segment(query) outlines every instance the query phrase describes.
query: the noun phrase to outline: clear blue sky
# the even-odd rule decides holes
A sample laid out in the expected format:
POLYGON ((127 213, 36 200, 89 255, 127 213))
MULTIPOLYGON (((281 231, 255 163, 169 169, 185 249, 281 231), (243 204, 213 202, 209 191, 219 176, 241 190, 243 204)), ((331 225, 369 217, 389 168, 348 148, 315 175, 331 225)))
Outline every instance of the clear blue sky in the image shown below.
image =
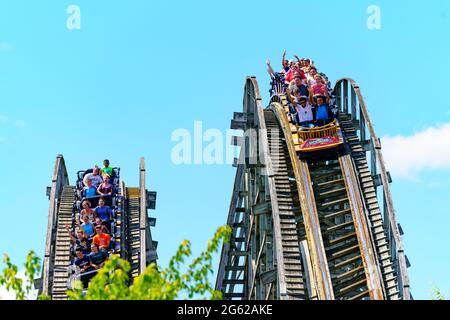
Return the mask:
MULTIPOLYGON (((72 184, 77 170, 89 167, 107 157, 113 165, 122 167, 122 177, 129 186, 137 185, 139 157, 145 156, 147 164, 148 189, 158 191, 157 210, 150 213, 159 219, 153 233, 159 244, 160 263, 165 264, 183 239, 192 240, 196 253, 204 247, 218 226, 225 223, 235 171, 231 166, 219 165, 175 166, 171 161, 171 133, 180 127, 193 131, 194 120, 202 120, 204 128, 227 129, 233 112, 242 110, 243 83, 247 75, 256 75, 266 104, 268 83, 264 62, 269 57, 278 70, 282 50, 313 58, 317 66, 333 80, 346 76, 354 78, 361 86, 378 134, 382 136, 412 136, 418 131, 450 122, 450 106, 446 99, 434 98, 431 94, 445 95, 448 90, 450 43, 450 2, 446 0, 416 1, 273 1, 98 1, 0 0, 0 178, 2 185, 0 196, 0 215, 4 226, 0 235, 0 252, 8 252, 16 263, 21 263, 30 248, 43 255, 47 222, 48 203, 44 188, 50 184, 55 157, 61 153, 65 157, 72 184), (366 27, 367 7, 373 3, 381 7, 382 30, 372 31, 366 27), (81 7, 81 30, 68 30, 66 9, 71 3, 81 7)), ((450 258, 448 253, 450 212, 445 203, 450 185, 450 169, 444 168, 418 170, 413 179, 394 176, 393 191, 397 214, 405 232, 404 241, 406 252, 413 266, 409 269, 413 295, 417 298, 430 298, 431 281, 450 294, 450 258)))

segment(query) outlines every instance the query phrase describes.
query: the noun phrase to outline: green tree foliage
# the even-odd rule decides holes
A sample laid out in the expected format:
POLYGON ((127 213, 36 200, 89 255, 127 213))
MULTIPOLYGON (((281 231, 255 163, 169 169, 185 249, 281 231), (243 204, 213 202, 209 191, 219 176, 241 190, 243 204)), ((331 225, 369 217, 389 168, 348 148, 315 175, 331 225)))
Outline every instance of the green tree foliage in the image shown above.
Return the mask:
POLYGON ((218 251, 221 240, 228 241, 231 230, 228 226, 218 229, 213 239, 209 240, 207 248, 187 266, 187 272, 181 273, 187 258, 191 257, 191 243, 186 240, 182 242, 166 268, 159 270, 156 264, 150 264, 142 274, 135 278, 131 285, 128 285, 130 264, 114 255, 107 261, 105 265, 91 281, 84 295, 79 282, 74 290, 68 292, 70 299, 81 300, 170 300, 180 298, 182 294, 190 298, 195 298, 221 299, 221 292, 215 291, 209 282, 208 276, 213 273, 212 254, 218 251))
POLYGON ((24 265, 25 269, 25 283, 23 278, 18 277, 18 267, 11 263, 10 257, 5 253, 3 261, 6 266, 0 275, 0 285, 4 285, 8 291, 12 290, 15 294, 17 300, 24 300, 33 288, 33 283, 34 279, 38 272, 40 268, 40 258, 35 255, 34 251, 30 251, 27 256, 26 261, 24 265))
POLYGON ((445 296, 444 295, 441 291, 437 286, 433 285, 432 294, 431 299, 434 300, 446 300, 445 296))
MULTIPOLYGON (((74 290, 68 291, 69 298, 73 300, 164 300, 179 299, 185 297, 202 299, 221 299, 221 292, 215 291, 209 282, 208 276, 213 273, 212 256, 219 248, 222 240, 228 243, 231 230, 228 226, 219 227, 212 239, 208 241, 207 249, 186 266, 186 260, 192 255, 190 242, 186 240, 181 243, 176 253, 171 259, 168 266, 160 270, 156 264, 150 264, 143 273, 134 279, 131 284, 129 279, 130 264, 113 254, 90 282, 87 290, 83 294, 81 282, 76 282, 74 290), (188 271, 182 272, 183 268, 188 271)), ((16 294, 17 299, 24 299, 32 288, 33 280, 38 273, 40 260, 35 256, 34 252, 30 252, 25 263, 25 273, 28 281, 25 287, 22 279, 17 278, 17 267, 12 264, 6 254, 4 260, 6 267, 0 277, 0 284, 5 285, 8 290, 13 290, 16 294)), ((50 297, 41 295, 38 299, 44 300, 50 297)))

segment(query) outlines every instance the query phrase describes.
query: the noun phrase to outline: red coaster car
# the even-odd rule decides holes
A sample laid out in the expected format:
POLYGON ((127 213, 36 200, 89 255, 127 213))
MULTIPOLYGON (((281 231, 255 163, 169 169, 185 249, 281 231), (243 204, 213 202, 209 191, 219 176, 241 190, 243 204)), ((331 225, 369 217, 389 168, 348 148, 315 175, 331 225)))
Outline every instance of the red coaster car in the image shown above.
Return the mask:
POLYGON ((324 126, 318 127, 309 128, 303 127, 299 127, 298 131, 298 135, 300 144, 300 152, 312 152, 322 150, 329 149, 337 147, 343 143, 343 139, 340 127, 336 120, 324 126))

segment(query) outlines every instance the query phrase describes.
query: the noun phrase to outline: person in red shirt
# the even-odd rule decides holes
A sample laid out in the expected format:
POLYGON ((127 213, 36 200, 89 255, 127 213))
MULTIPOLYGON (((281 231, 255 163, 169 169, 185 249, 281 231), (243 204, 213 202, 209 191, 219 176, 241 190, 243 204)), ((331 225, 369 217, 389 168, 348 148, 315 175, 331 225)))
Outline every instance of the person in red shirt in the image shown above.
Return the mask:
POLYGON ((285 81, 287 85, 288 84, 294 79, 295 74, 298 73, 303 81, 306 80, 306 77, 303 71, 299 68, 298 64, 295 64, 291 67, 293 68, 290 68, 285 77, 285 81))
POLYGON ((103 250, 108 251, 108 250, 110 246, 111 237, 107 234, 103 232, 103 226, 99 225, 98 224, 95 228, 97 234, 94 236, 93 241, 94 244, 98 245, 99 249, 103 250))

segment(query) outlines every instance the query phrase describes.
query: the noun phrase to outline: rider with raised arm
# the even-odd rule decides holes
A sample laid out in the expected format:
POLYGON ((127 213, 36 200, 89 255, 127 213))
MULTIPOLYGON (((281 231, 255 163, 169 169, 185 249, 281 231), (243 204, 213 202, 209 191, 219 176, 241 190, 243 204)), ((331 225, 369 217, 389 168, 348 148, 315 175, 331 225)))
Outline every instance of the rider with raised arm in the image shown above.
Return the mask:
POLYGON ((282 71, 280 72, 284 73, 287 73, 288 72, 290 68, 290 64, 288 60, 285 59, 286 55, 286 50, 284 50, 282 58, 282 71))
POLYGON ((81 248, 84 254, 88 254, 90 251, 89 242, 87 237, 83 229, 79 228, 76 232, 76 237, 74 236, 70 230, 69 224, 68 226, 66 223, 65 227, 70 237, 72 244, 79 248, 81 248))
POLYGON ((271 78, 275 77, 276 73, 274 71, 272 67, 269 59, 266 59, 267 71, 269 75, 271 78))
POLYGON ((308 102, 308 97, 306 96, 301 96, 300 98, 296 98, 297 102, 296 105, 297 117, 297 121, 301 127, 308 127, 312 125, 313 123, 314 118, 313 113, 313 109, 312 105, 308 102))
POLYGON ((294 64, 289 70, 286 75, 285 80, 287 85, 288 83, 288 86, 293 79, 294 81, 294 76, 297 72, 301 78, 301 80, 306 82, 306 77, 304 73, 301 69, 298 64, 294 64))

